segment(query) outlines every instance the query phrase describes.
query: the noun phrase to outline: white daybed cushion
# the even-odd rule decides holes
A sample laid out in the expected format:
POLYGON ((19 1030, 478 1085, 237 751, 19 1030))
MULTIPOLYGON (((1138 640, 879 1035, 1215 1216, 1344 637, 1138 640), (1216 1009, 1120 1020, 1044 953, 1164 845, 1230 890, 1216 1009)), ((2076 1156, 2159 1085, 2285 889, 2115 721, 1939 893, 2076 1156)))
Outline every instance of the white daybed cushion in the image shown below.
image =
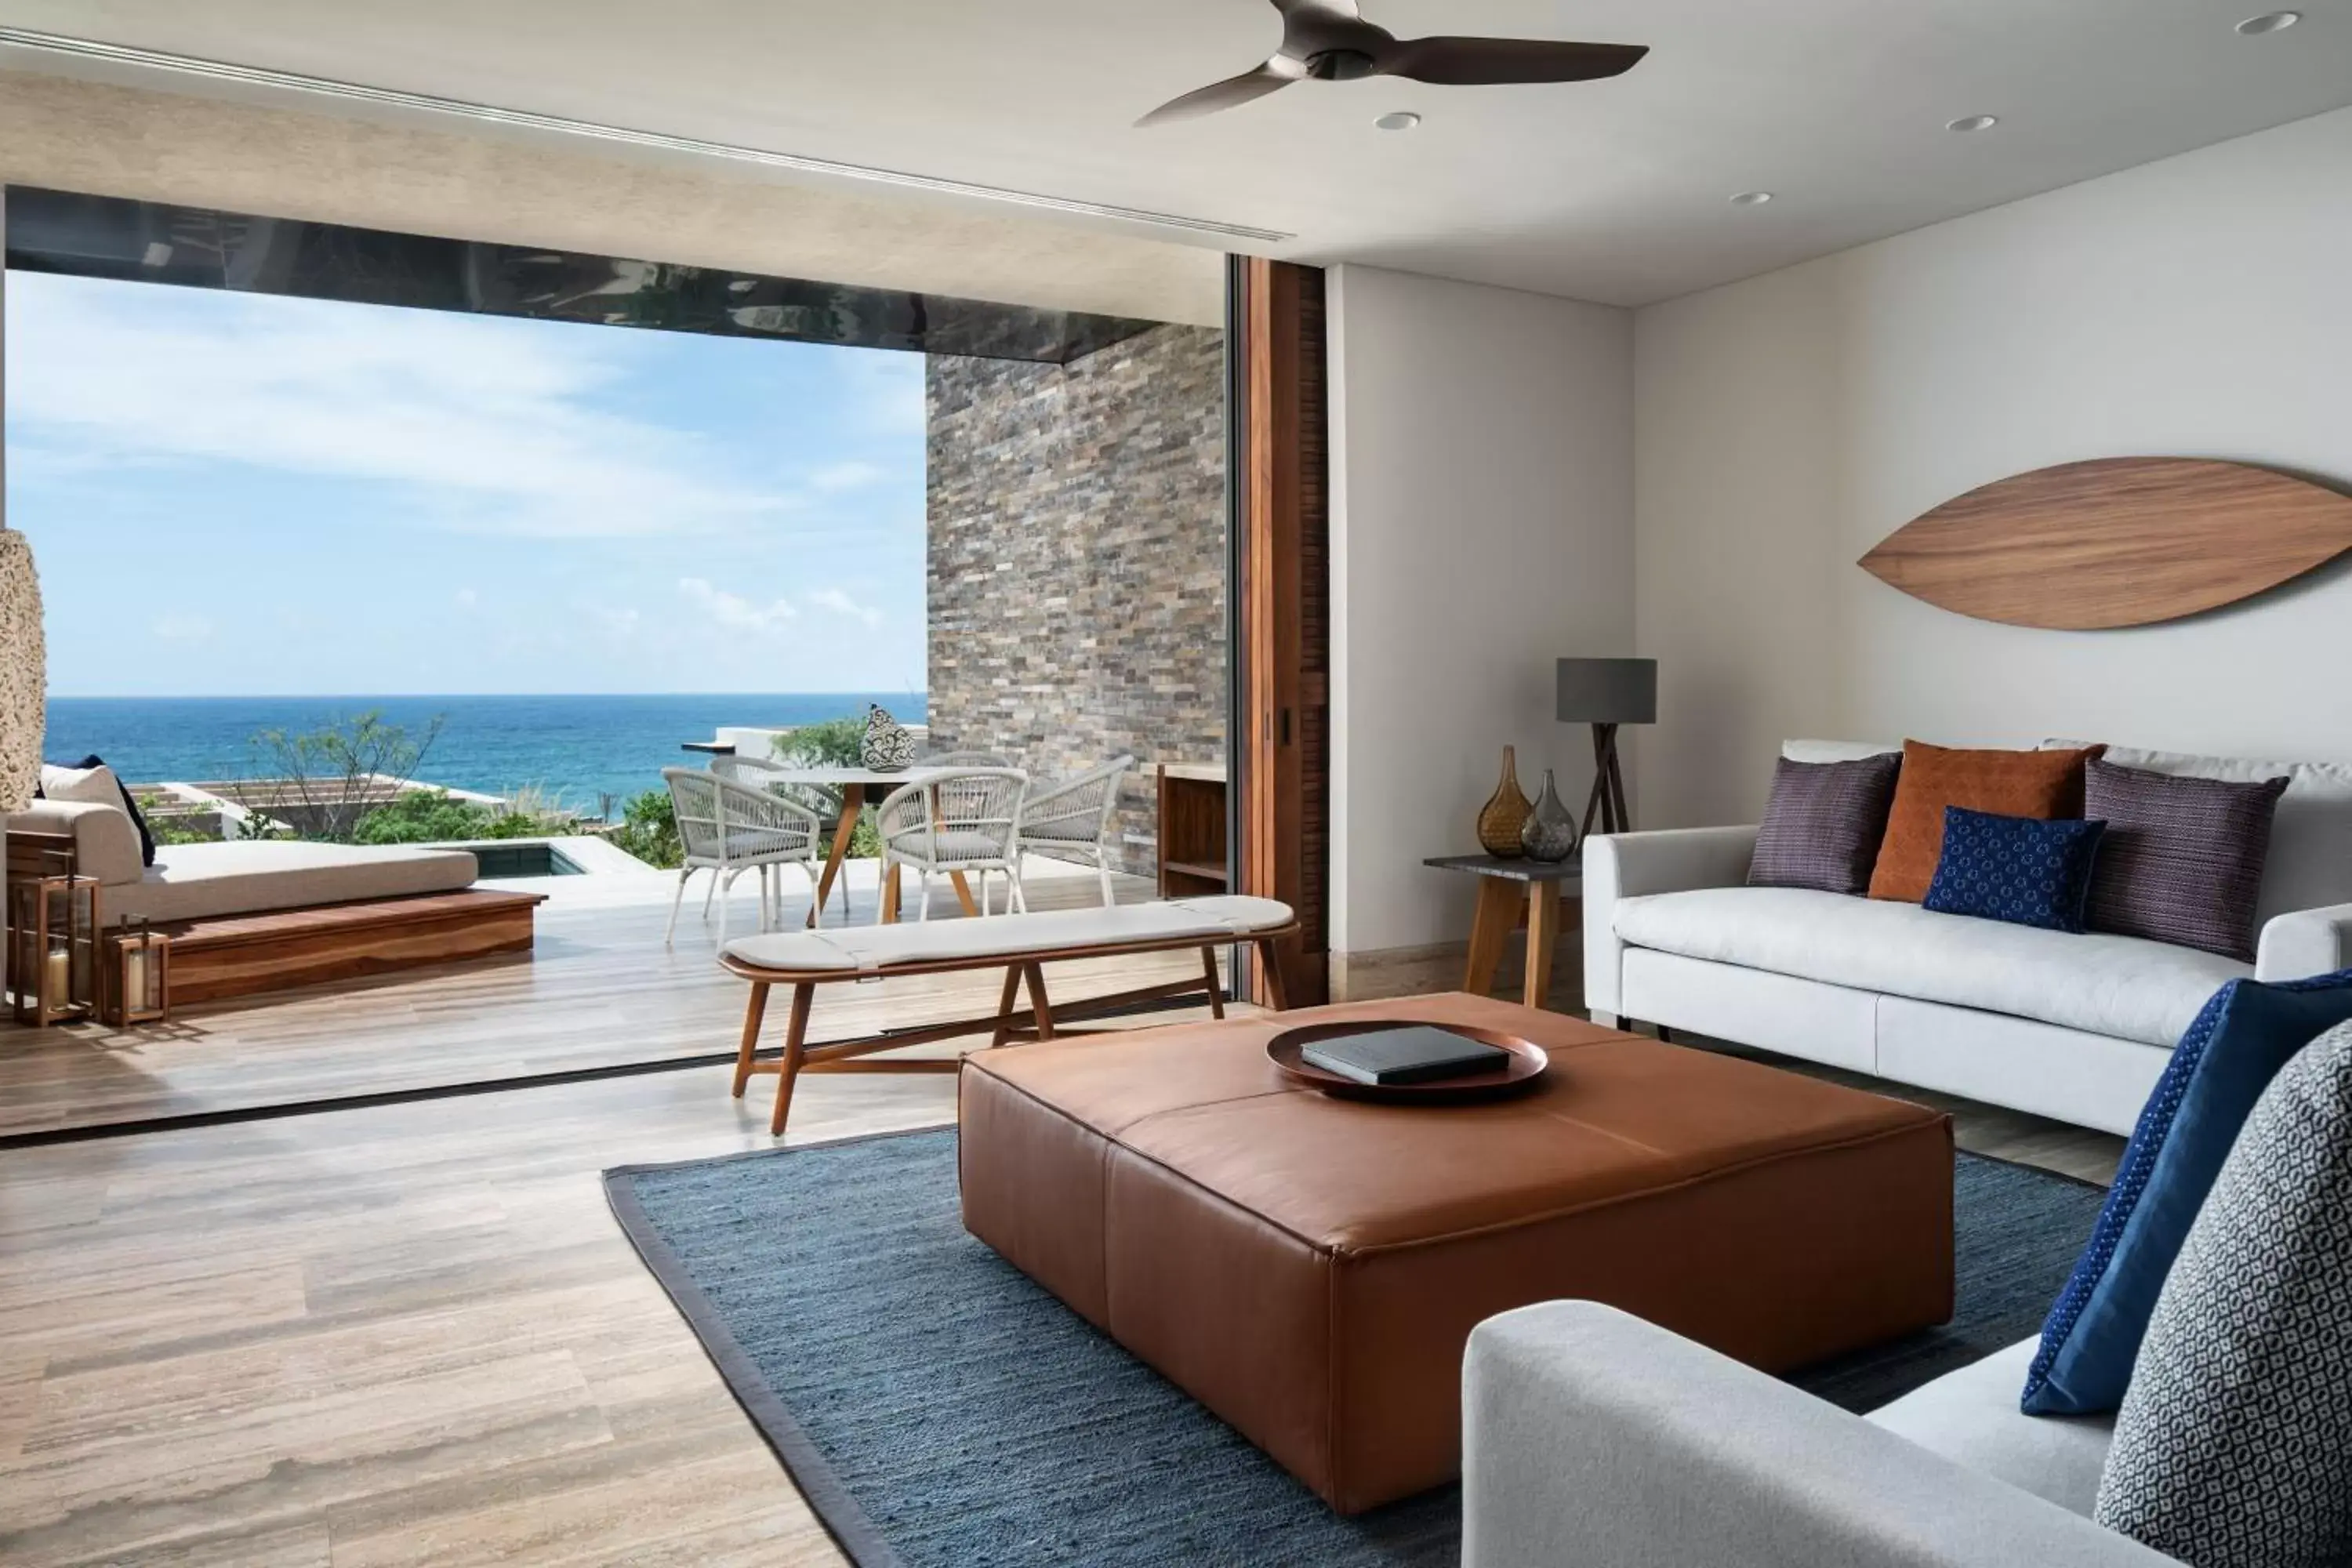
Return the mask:
POLYGON ((156 862, 135 885, 104 890, 102 909, 109 925, 133 917, 161 921, 199 919, 457 890, 471 885, 478 873, 475 858, 467 851, 397 847, 363 847, 294 841, 237 841, 159 847, 156 862))
POLYGON ((2019 1410, 2020 1394, 2039 1338, 2023 1341, 1928 1384, 1868 1415, 1868 1421, 1970 1469, 1992 1477, 2086 1517, 2091 1514, 2113 1433, 2114 1415, 2074 1418, 2028 1416, 2019 1410))
POLYGON ((2073 934, 1927 910, 1917 905, 1805 889, 1741 887, 1640 896, 1618 901, 1612 923, 1619 939, 1634 946, 1874 992, 2032 1018, 2065 1027, 2170 1047, 2223 982, 2252 973, 2250 964, 2168 943, 2107 934, 2073 934))
POLYGON ((1051 950, 1177 939, 1196 935, 1207 942, 1234 941, 1286 925, 1295 917, 1290 907, 1276 900, 1228 895, 1108 907, 761 934, 730 941, 724 952, 747 965, 782 972, 867 971, 903 963, 989 959, 1051 950))

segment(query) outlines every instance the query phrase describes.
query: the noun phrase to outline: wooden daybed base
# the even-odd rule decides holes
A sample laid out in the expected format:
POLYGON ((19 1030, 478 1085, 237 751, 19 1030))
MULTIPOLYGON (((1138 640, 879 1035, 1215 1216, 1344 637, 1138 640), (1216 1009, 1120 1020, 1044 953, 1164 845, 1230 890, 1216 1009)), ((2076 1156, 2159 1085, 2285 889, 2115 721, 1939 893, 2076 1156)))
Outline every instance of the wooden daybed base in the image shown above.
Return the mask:
POLYGON ((205 1003, 434 964, 532 949, 535 910, 544 894, 472 889, 457 891, 159 924, 155 929, 170 937, 170 984, 173 1006, 205 1003))
POLYGON ((953 1073, 961 1058, 864 1060, 875 1053, 987 1032, 988 1048, 1097 1031, 1063 1028, 1069 1020, 1141 1002, 1204 993, 1214 1018, 1225 1016, 1214 952, 1240 942, 1256 945, 1274 1010, 1286 1006, 1274 946, 1300 930, 1292 910, 1274 900, 1244 897, 1213 897, 1117 908, 977 917, 939 922, 763 934, 730 942, 720 956, 721 966, 752 983, 731 1090, 741 1099, 754 1073, 779 1075, 770 1130, 782 1136, 797 1077, 803 1072, 953 1073), (997 968, 1005 973, 995 1013, 897 1032, 810 1046, 804 1040, 815 988, 820 984, 997 968), (1202 960, 1202 977, 1124 991, 1055 1008, 1048 1000, 1041 967, 1045 963, 1180 951, 1197 948, 1202 960), (790 1020, 781 1058, 760 1061, 756 1048, 771 987, 792 986, 790 1020), (1016 1008, 1024 983, 1030 1005, 1016 1008))

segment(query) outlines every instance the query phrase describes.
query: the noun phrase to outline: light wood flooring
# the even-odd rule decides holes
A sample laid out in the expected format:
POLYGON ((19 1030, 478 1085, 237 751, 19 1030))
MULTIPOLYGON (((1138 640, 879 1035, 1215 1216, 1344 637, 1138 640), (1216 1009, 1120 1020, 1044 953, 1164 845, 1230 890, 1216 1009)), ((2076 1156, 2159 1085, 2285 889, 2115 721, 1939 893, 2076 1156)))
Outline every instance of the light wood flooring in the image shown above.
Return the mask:
MULTIPOLYGON (((0 1563, 385 1568, 406 1564, 832 1564, 842 1561, 611 1219, 597 1179, 602 1168, 769 1146, 760 1103, 729 1099, 726 1068, 715 1068, 0 1152, 0 1563)), ((548 975, 524 972, 480 990, 472 976, 345 989, 299 1003, 314 1021, 341 1019, 374 1068, 287 1067, 357 1087, 397 1079, 412 1048, 529 1037, 545 1059, 573 1059, 517 1016, 548 975), (401 998, 399 1022, 373 1022, 389 994, 401 998)), ((950 1121, 951 1078, 841 1076, 806 1079, 795 1096, 791 1142, 950 1121)), ((566 1027, 661 1036, 667 969, 644 954, 570 952, 560 924, 541 961, 578 964, 584 1001, 566 1027)), ((1964 1145, 2095 1175, 2117 1142, 1979 1107, 1958 1106, 1964 1145)), ((232 1043, 248 1063, 285 1062, 295 1045, 259 1042, 257 1009, 232 1043)), ((738 998, 721 987, 676 1003, 730 1028, 738 998)), ((676 984, 692 994, 709 953, 682 939, 676 984)))

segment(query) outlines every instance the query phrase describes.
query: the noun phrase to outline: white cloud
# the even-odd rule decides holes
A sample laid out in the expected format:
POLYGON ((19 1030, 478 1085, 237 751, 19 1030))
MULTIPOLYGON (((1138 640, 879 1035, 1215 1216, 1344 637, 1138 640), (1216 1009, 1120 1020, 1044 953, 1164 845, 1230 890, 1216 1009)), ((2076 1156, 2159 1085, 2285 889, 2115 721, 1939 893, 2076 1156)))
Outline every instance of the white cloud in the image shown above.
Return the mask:
POLYGON ((780 597, 762 606, 740 595, 719 589, 704 578, 688 577, 678 580, 678 593, 708 619, 727 629, 772 634, 799 614, 789 601, 780 597))
POLYGON ((858 604, 845 591, 837 587, 825 587, 812 592, 804 596, 811 606, 830 611, 835 614, 858 619, 870 627, 878 626, 884 617, 878 609, 858 604))
POLYGON ((477 590, 471 587, 464 587, 457 591, 454 596, 454 601, 457 607, 469 611, 476 609, 479 606, 479 595, 477 590))
POLYGON ((151 626, 152 634, 159 639, 171 642, 192 643, 209 640, 215 635, 215 626, 209 618, 192 615, 168 614, 156 619, 151 626))
POLYGON ((814 489, 825 493, 835 493, 864 488, 883 478, 883 470, 870 463, 852 460, 834 464, 819 469, 810 477, 809 482, 814 489))
POLYGON ((794 497, 713 479, 719 456, 704 438, 597 405, 621 374, 593 331, 415 310, 375 309, 297 299, 219 294, 193 310, 181 292, 26 273, 11 278, 9 417, 50 464, 60 468, 197 460, 410 487, 436 524, 471 531, 562 538, 668 534, 723 529, 793 509, 794 497))

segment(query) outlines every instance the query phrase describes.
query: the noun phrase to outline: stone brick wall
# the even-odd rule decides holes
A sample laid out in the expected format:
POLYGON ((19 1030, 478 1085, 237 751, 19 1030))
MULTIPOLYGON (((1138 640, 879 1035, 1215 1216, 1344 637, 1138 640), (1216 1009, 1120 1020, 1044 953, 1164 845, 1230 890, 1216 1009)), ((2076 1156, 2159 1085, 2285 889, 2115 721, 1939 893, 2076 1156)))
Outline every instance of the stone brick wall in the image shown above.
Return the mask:
POLYGON ((934 749, 1003 752, 1038 780, 1057 781, 1125 751, 1139 760, 1124 791, 1112 840, 1128 869, 1147 875, 1153 868, 1153 764, 1223 760, 1226 715, 1223 335, 1213 330, 1165 325, 1066 366, 936 356, 928 360, 929 715, 934 749))

